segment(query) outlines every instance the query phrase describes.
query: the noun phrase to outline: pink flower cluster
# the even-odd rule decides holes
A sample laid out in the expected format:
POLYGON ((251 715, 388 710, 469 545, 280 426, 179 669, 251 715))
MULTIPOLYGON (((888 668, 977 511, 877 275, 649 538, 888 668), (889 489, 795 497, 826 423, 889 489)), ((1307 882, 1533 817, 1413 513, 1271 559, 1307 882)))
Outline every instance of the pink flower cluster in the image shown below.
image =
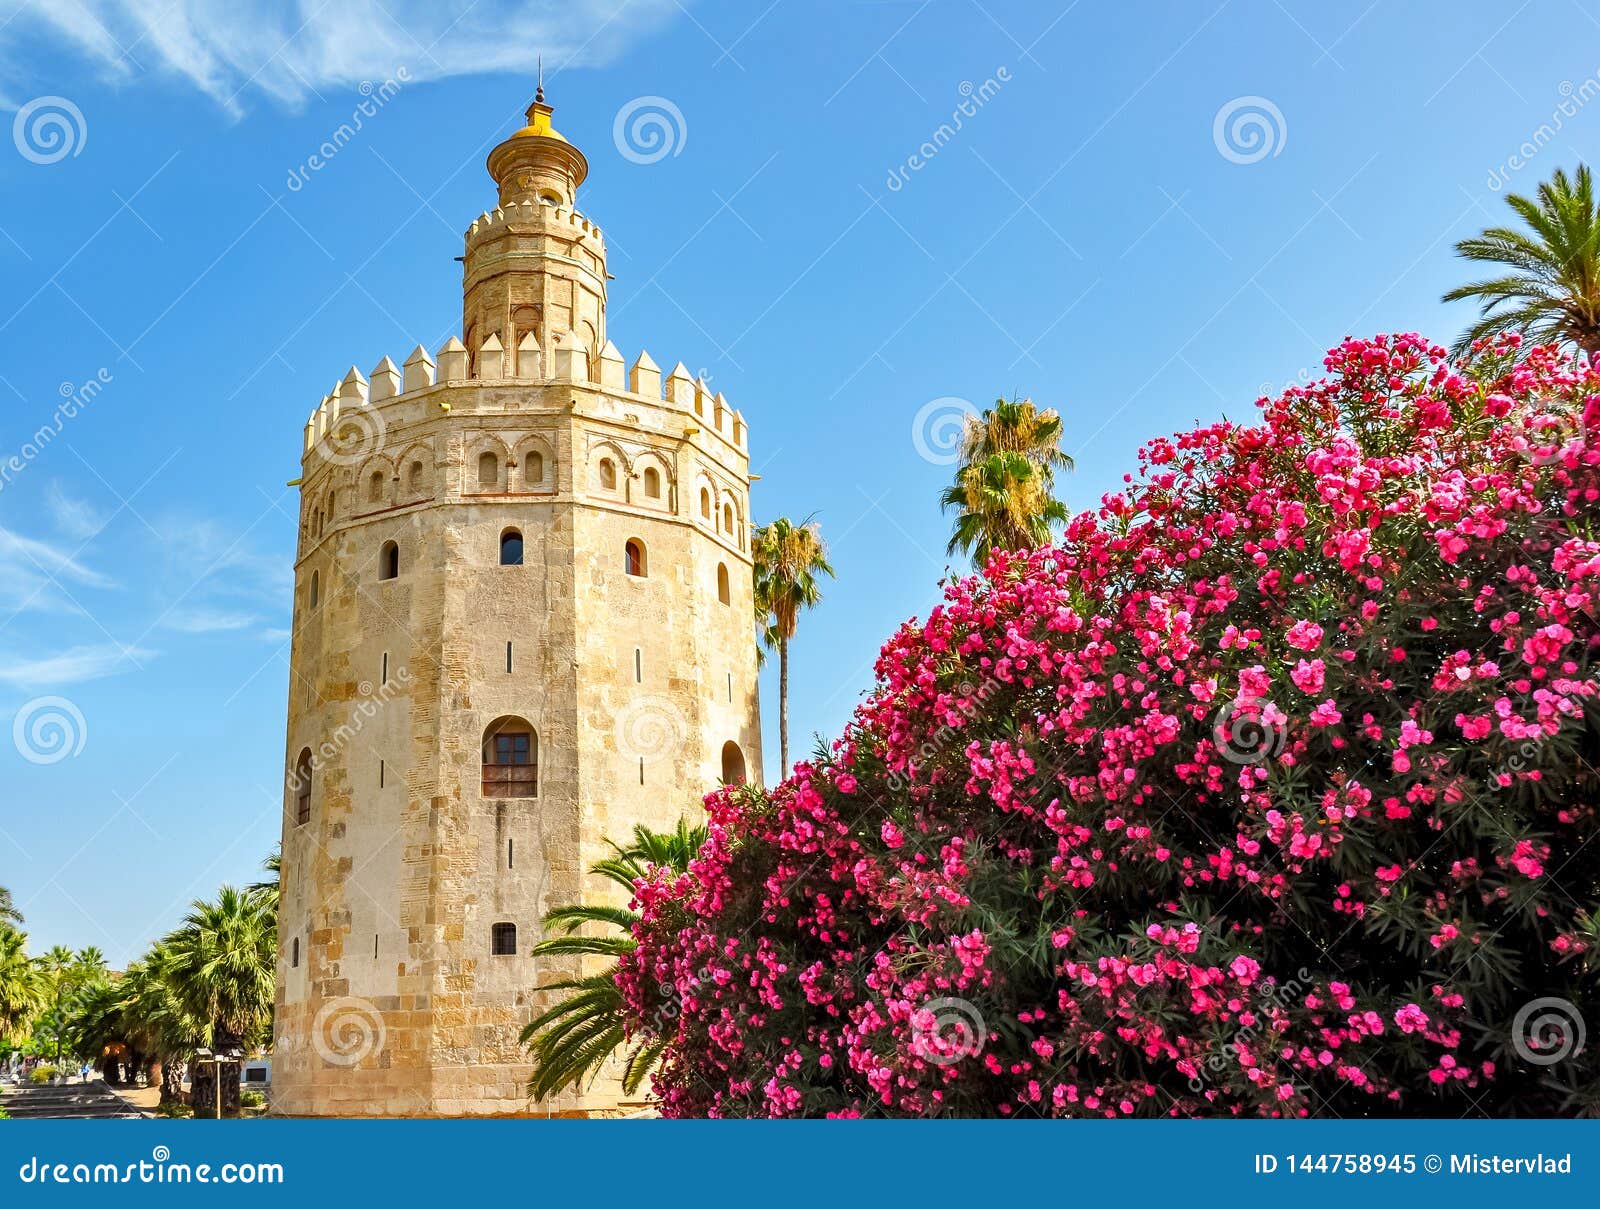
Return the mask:
POLYGON ((1557 1078, 1516 1058, 1515 1011, 1540 996, 1600 1003, 1595 894, 1600 883, 1597 605, 1600 601, 1600 375, 1556 352, 1500 341, 1461 366, 1415 335, 1349 340, 1327 356, 1328 379, 1265 401, 1255 425, 1221 422, 1146 445, 1125 489, 1073 519, 1054 548, 996 555, 980 575, 948 584, 945 603, 883 647, 874 689, 828 757, 770 791, 726 788, 706 798, 711 838, 686 876, 658 873, 638 886, 639 946, 618 967, 631 1032, 664 1045, 655 1085, 667 1115, 1268 1115, 1571 1111, 1563 1090, 1600 1081, 1593 1051, 1557 1078))

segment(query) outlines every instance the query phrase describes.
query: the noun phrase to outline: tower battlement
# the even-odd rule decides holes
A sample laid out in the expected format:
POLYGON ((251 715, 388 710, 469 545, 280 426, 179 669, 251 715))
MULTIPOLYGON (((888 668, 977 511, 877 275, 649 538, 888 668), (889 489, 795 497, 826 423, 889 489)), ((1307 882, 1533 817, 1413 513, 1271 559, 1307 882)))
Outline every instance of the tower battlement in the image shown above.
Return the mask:
POLYGON ((400 364, 386 355, 365 375, 353 365, 312 410, 303 429, 286 749, 278 983, 275 1010, 274 1111, 289 1115, 498 1115, 584 1112, 613 1106, 618 1088, 611 1080, 534 1109, 525 1098, 531 1067, 519 1033, 552 999, 543 984, 596 972, 576 959, 532 956, 545 914, 559 905, 621 898, 586 870, 641 824, 671 830, 720 780, 761 779, 750 523, 749 435, 744 415, 680 361, 666 372, 644 351, 629 364, 606 333, 605 237, 574 205, 588 163, 554 127, 541 91, 520 128, 487 157, 500 199, 464 233, 462 331, 431 353, 419 344, 400 364))

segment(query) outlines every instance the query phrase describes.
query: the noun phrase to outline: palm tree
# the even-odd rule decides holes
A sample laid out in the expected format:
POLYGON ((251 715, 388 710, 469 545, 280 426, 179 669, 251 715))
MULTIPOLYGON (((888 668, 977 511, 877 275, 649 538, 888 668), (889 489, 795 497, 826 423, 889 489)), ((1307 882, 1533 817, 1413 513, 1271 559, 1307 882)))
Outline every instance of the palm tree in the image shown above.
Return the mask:
POLYGON ((80 995, 106 981, 107 973, 103 955, 97 948, 90 947, 76 953, 65 946, 56 945, 35 962, 43 1004, 48 1006, 44 1024, 55 1045, 55 1060, 59 1065, 66 1043, 70 1037, 70 1027, 80 995))
POLYGON ((1048 482, 1040 466, 1020 453, 996 453, 962 469, 956 483, 941 495, 941 508, 959 510, 947 552, 968 551, 976 565, 984 565, 995 550, 1032 549, 1050 542, 1053 526, 1067 520, 1067 508, 1050 494, 1048 482))
POLYGON ((195 901, 183 924, 161 942, 170 953, 164 970, 183 1005, 202 1024, 201 1043, 208 1045, 248 1045, 260 1040, 271 1017, 276 975, 276 940, 274 916, 262 896, 223 885, 215 902, 195 901))
POLYGON ((11 890, 0 885, 0 926, 20 926, 24 921, 21 912, 16 908, 11 890))
MULTIPOLYGON (((631 930, 640 917, 630 909, 597 904, 577 904, 551 910, 542 921, 548 929, 561 928, 563 933, 538 942, 531 952, 539 956, 606 957, 614 960, 604 973, 567 979, 540 986, 540 991, 568 991, 568 995, 530 1022, 520 1037, 530 1049, 536 1066, 529 1084, 529 1094, 540 1100, 591 1081, 604 1063, 628 1041, 622 1017, 622 997, 614 982, 615 960, 637 947, 631 930), (590 923, 613 930, 607 935, 579 935, 579 930, 590 923)), ((614 855, 591 866, 591 871, 623 889, 631 899, 636 882, 656 866, 683 873, 708 837, 705 827, 691 828, 682 819, 673 833, 659 833, 637 825, 626 849, 610 841, 614 855)), ((666 1042, 653 1040, 636 1044, 627 1057, 621 1081, 625 1094, 634 1094, 656 1062, 666 1042)))
POLYGON ((203 1031, 203 1024, 184 1010, 169 974, 172 963, 171 951, 158 943, 140 960, 129 965, 122 978, 94 990, 81 1000, 73 1026, 79 1052, 97 1055, 118 1042, 127 1048, 131 1070, 148 1067, 151 1083, 161 1082, 163 1104, 182 1099, 176 1063, 193 1052, 203 1031))
POLYGON ((1074 459, 1060 448, 1062 429, 1061 416, 1053 409, 1039 409, 1030 399, 1012 400, 997 399, 993 406, 967 420, 958 455, 959 465, 971 465, 995 454, 1014 453, 1023 455, 1042 469, 1046 486, 1052 486, 1054 473, 1058 469, 1069 473, 1075 468, 1074 459))
MULTIPOLYGON (((221 1052, 261 1044, 270 1029, 276 974, 276 919, 272 904, 259 893, 223 885, 215 902, 195 901, 183 924, 161 942, 168 954, 162 966, 162 976, 170 983, 181 1010, 196 1020, 195 1042, 221 1052)), ((201 1066, 201 1072, 221 1077, 226 1111, 237 1112, 237 1104, 225 1103, 237 1095, 236 1065, 201 1066), (236 1077, 226 1078, 231 1068, 236 1077)), ((203 1111, 212 1101, 213 1084, 196 1079, 196 1111, 203 1111)))
POLYGON ((795 636, 800 611, 815 606, 821 599, 820 576, 835 576, 818 526, 813 520, 798 525, 784 516, 754 531, 751 545, 754 564, 756 609, 763 642, 778 649, 780 668, 779 703, 780 758, 782 776, 788 776, 788 685, 789 645, 795 636))
POLYGON ((1456 251, 1464 258, 1507 268, 1505 274, 1460 286, 1444 295, 1444 301, 1477 300, 1481 315, 1455 343, 1455 354, 1465 354, 1475 340, 1514 331, 1537 343, 1573 343, 1594 359, 1600 355, 1600 226, 1590 169, 1580 164, 1574 181, 1558 168, 1549 182, 1538 185, 1536 200, 1512 193, 1505 200, 1532 233, 1496 226, 1456 243, 1456 251))
POLYGON ((941 509, 958 511, 947 553, 965 551, 981 567, 993 551, 1032 548, 1049 542, 1053 526, 1066 520, 1066 509, 1053 495, 1055 471, 1072 471, 1075 460, 1061 449, 1062 421, 1056 410, 1038 408, 1029 400, 1000 400, 980 414, 969 418, 960 447, 954 484, 941 495, 941 509))
POLYGON ((42 1001, 42 990, 37 966, 26 953, 26 934, 0 923, 0 1040, 14 1039, 25 1032, 42 1001))

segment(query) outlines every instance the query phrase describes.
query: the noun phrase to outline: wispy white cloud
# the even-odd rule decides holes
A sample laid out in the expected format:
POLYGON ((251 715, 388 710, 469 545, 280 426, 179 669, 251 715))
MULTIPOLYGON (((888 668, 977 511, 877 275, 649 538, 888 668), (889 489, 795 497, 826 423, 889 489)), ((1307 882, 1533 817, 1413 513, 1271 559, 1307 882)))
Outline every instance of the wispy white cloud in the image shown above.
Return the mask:
MULTIPOLYGON (((530 73, 540 52, 548 68, 604 65, 681 11, 674 0, 239 0, 25 0, 0 34, 1 77, 13 91, 27 86, 42 38, 77 55, 114 80, 130 81, 152 72, 185 80, 236 114, 253 93, 293 107, 330 89, 390 78, 403 66, 413 79, 436 79, 461 74, 504 71, 530 73)), ((48 91, 66 92, 57 77, 48 91)))
POLYGON ((45 501, 57 530, 78 541, 86 541, 98 534, 105 524, 105 520, 93 506, 84 500, 67 495, 59 483, 52 480, 47 489, 45 501))
POLYGON ((88 567, 72 554, 49 542, 26 537, 0 526, 0 577, 11 571, 26 575, 41 575, 90 587, 105 588, 114 586, 113 581, 88 567))
POLYGON ((0 655, 0 682, 27 690, 78 683, 102 678, 123 671, 134 669, 138 663, 155 657, 154 651, 113 643, 74 647, 56 654, 40 657, 0 655))
POLYGON ((164 617, 162 623, 164 628, 185 634, 205 634, 235 632, 253 627, 258 619, 255 614, 198 607, 191 609, 177 609, 164 617))

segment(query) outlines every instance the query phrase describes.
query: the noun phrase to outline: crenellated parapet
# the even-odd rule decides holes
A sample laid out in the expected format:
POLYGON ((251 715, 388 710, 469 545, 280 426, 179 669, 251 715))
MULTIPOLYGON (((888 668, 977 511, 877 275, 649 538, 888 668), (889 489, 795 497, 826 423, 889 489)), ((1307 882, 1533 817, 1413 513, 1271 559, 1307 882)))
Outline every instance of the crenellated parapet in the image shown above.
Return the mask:
POLYGON ((469 227, 464 234, 467 247, 471 250, 486 241, 507 235, 529 234, 553 234, 568 240, 579 239, 592 242, 594 252, 603 259, 605 251, 604 237, 600 227, 576 210, 547 202, 526 199, 483 212, 469 227))
MULTIPOLYGON (((415 404, 413 420, 426 418, 428 402, 445 411, 472 409, 471 390, 462 398, 430 398, 444 388, 478 388, 488 386, 547 386, 568 383, 625 401, 644 401, 675 415, 685 426, 684 435, 714 434, 729 447, 748 458, 748 429, 742 413, 731 407, 721 392, 712 393, 703 379, 694 379, 681 360, 665 377, 648 351, 641 351, 630 367, 614 344, 608 341, 591 365, 586 349, 569 332, 559 341, 547 375, 540 352, 531 340, 518 352, 516 376, 501 375, 503 347, 493 333, 477 351, 477 374, 470 373, 471 357, 459 338, 450 337, 433 356, 418 344, 399 367, 387 355, 365 376, 354 365, 312 411, 305 424, 303 454, 307 458, 337 434, 340 419, 383 412, 383 418, 361 428, 382 430, 404 420, 400 411, 415 404)), ((497 399, 494 414, 504 415, 504 401, 497 399)))

